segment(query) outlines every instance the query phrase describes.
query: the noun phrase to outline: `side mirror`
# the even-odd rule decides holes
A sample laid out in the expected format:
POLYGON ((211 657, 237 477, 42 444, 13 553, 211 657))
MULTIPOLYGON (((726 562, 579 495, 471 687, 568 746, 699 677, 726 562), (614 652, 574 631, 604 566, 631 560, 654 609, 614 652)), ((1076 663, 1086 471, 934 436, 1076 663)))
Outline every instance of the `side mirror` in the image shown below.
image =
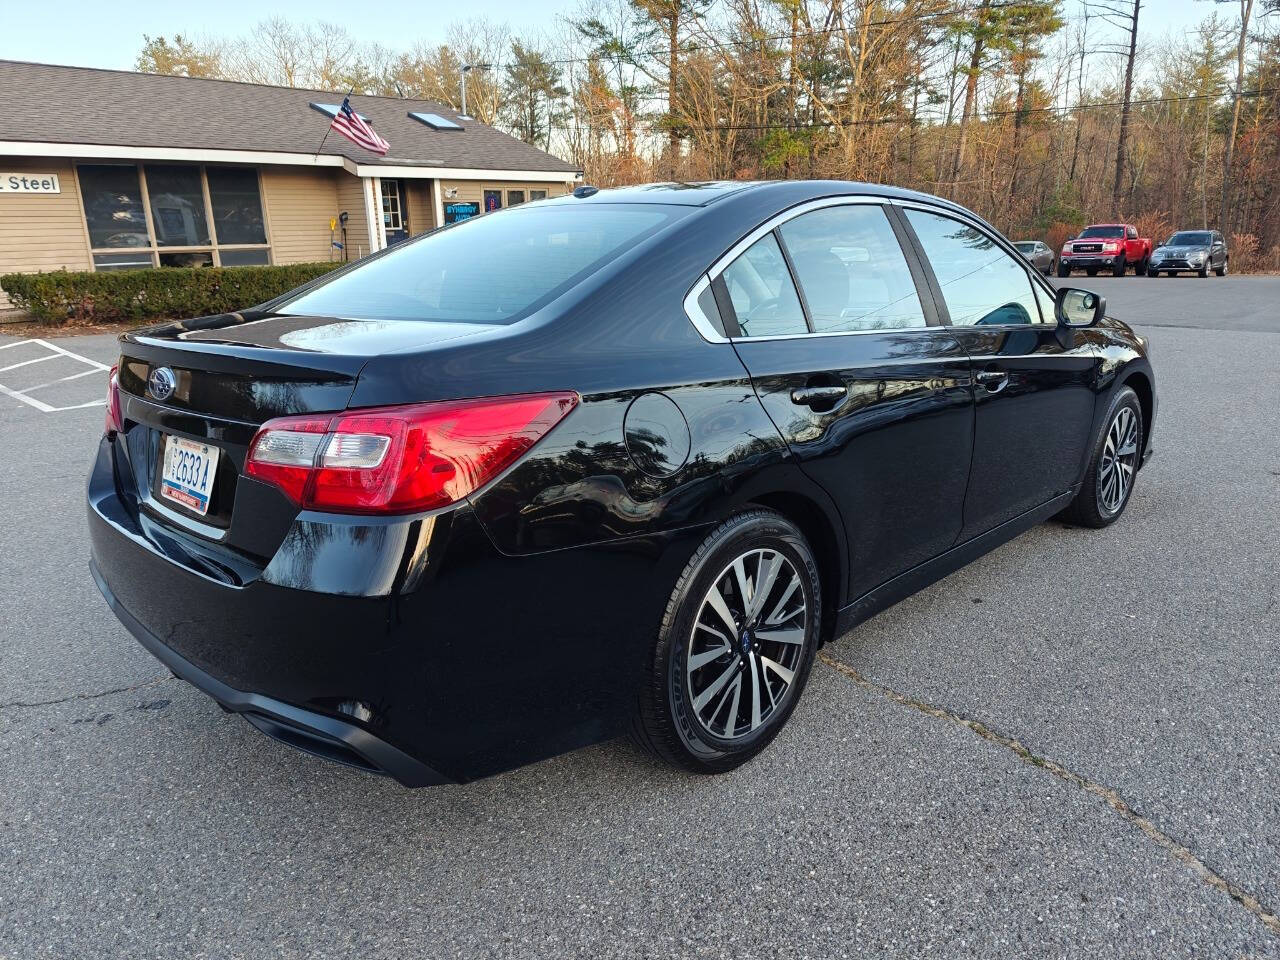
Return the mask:
POLYGON ((1056 300, 1056 313, 1059 325, 1074 328, 1085 328, 1094 326, 1104 317, 1106 307, 1105 298, 1093 292, 1075 288, 1062 288, 1057 291, 1056 300))

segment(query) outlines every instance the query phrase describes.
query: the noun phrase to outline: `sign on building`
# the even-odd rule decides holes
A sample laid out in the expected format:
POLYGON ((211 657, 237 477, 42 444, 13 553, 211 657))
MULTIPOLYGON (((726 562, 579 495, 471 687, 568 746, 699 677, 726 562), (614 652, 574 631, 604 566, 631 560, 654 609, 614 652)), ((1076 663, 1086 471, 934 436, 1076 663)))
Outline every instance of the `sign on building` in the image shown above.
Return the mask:
POLYGON ((37 193, 60 194, 60 183, 58 175, 49 173, 22 173, 0 172, 0 192, 19 193, 37 193))

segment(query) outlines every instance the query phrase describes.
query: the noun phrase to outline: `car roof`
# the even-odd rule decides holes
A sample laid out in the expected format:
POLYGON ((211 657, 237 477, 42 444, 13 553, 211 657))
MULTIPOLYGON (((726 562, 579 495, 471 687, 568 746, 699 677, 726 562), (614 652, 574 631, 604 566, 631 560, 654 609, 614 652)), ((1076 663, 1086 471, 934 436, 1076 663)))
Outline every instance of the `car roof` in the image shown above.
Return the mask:
POLYGON ((793 202, 799 192, 815 198, 836 195, 870 195, 920 200, 943 206, 956 206, 938 197, 915 191, 873 183, 830 180, 777 180, 764 181, 663 182, 594 190, 588 194, 581 186, 572 194, 539 202, 557 205, 615 203, 671 204, 686 206, 705 206, 727 198, 749 194, 758 199, 766 199, 771 195, 787 196, 788 202, 793 202))

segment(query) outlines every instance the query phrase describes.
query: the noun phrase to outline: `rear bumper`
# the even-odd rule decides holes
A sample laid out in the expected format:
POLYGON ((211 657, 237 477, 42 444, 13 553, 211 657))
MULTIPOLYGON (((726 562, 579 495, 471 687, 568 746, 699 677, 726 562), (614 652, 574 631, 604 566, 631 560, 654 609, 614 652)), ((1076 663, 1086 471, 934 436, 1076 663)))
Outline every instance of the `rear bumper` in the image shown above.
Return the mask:
POLYGON ((500 553, 466 504, 429 517, 365 518, 300 513, 268 562, 259 562, 152 518, 119 490, 113 442, 103 439, 87 488, 92 571, 103 594, 125 627, 172 671, 275 738, 315 754, 392 776, 408 786, 474 780, 612 737, 623 730, 645 655, 658 631, 669 593, 651 585, 674 582, 704 533, 697 527, 518 557, 500 553))
POLYGON ((354 724, 294 706, 267 696, 235 689, 181 657, 141 623, 122 605, 105 581, 95 561, 90 559, 90 568, 99 589, 113 612, 129 632, 154 656, 177 676, 213 698, 228 711, 239 714, 268 736, 312 754, 370 772, 390 775, 405 786, 416 787, 453 782, 410 755, 354 724))

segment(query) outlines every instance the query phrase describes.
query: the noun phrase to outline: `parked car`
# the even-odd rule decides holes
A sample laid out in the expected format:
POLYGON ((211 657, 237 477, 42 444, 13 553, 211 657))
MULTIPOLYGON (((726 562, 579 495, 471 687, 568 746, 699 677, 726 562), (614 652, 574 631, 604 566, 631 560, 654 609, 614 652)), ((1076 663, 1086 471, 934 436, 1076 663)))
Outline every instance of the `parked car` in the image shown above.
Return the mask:
POLYGON ((1116 276, 1122 276, 1130 266, 1138 276, 1146 272, 1152 248, 1151 239, 1140 237, 1137 228, 1130 224, 1099 224, 1086 227, 1077 238, 1065 243, 1059 256, 1057 272, 1059 277, 1067 277, 1074 269, 1084 269, 1089 276, 1095 276, 1100 269, 1108 269, 1116 276))
POLYGON ((1215 230, 1178 231, 1166 242, 1153 251, 1148 271, 1148 276, 1157 277, 1163 272, 1172 275, 1185 271, 1194 271, 1201 277, 1207 277, 1211 269, 1219 276, 1225 276, 1228 271, 1229 254, 1222 234, 1215 230))
POLYGON ((1043 241, 1015 241, 1014 246, 1038 271, 1047 276, 1051 275, 1054 269, 1055 259, 1053 251, 1043 241))
POLYGON ((928 195, 862 184, 805 181, 624 188, 507 209, 413 238, 254 309, 123 334, 88 492, 92 574, 121 623, 167 667, 267 734, 304 750, 417 785, 477 778, 626 732, 657 755, 696 771, 727 771, 764 749, 794 709, 820 644, 1052 515, 1103 528, 1122 515, 1150 449, 1157 394, 1144 340, 1105 313, 1103 298, 1080 289, 1053 290, 993 228, 962 207, 928 195))

